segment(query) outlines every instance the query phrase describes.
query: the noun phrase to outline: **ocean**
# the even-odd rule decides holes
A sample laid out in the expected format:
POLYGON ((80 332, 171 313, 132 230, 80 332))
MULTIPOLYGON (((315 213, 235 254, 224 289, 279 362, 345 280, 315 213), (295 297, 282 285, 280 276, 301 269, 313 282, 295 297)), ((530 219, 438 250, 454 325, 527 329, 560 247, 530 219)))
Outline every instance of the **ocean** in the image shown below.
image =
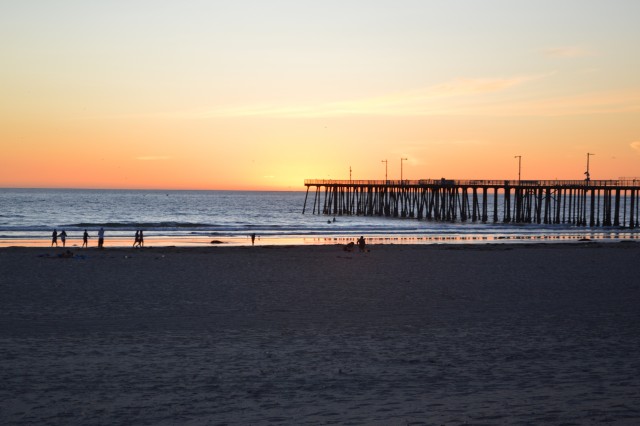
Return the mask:
POLYGON ((135 230, 144 230, 146 245, 175 245, 192 246, 217 244, 250 245, 249 235, 255 233, 257 244, 326 244, 351 242, 362 235, 370 242, 392 244, 506 242, 604 240, 640 239, 639 231, 620 228, 589 228, 569 224, 555 225, 454 222, 450 223, 403 218, 352 216, 328 216, 310 213, 311 207, 307 204, 307 212, 302 214, 306 192, 221 191, 102 190, 67 189, 0 189, 0 246, 21 245, 48 245, 53 229, 68 233, 68 246, 81 245, 81 236, 85 229, 89 232, 94 246, 98 229, 103 226, 106 236, 106 245, 127 246, 132 244, 135 230))

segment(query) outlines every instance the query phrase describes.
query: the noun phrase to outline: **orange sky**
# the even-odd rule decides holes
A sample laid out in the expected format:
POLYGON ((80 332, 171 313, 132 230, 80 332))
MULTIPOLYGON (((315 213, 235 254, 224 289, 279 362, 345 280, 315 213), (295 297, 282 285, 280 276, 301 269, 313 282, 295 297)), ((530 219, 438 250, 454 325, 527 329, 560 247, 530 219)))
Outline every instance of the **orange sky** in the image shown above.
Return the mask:
POLYGON ((59 2, 15 2, 0 6, 0 175, 0 187, 156 188, 169 189, 303 189, 304 178, 348 179, 351 166, 353 179, 383 179, 387 159, 389 179, 399 179, 401 157, 405 178, 512 179, 518 176, 518 155, 522 155, 522 179, 583 179, 587 152, 591 152, 591 178, 640 177, 640 57, 638 53, 640 1, 618 1, 613 5, 599 1, 532 2, 408 1, 401 8, 392 1, 316 2, 206 2, 148 1, 98 4, 63 0, 59 2))

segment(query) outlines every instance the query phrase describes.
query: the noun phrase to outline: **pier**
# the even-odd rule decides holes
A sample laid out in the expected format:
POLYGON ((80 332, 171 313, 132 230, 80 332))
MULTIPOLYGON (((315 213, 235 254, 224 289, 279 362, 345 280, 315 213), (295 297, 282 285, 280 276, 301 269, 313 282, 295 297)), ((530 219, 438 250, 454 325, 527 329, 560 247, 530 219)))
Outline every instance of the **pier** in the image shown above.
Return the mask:
POLYGON ((303 209, 303 215, 307 210, 308 201, 312 213, 335 216, 346 215, 376 216, 452 222, 500 222, 505 223, 568 224, 577 226, 638 228, 639 224, 639 204, 640 180, 493 180, 460 180, 438 179, 410 180, 319 180, 309 179, 303 184, 307 187, 303 209), (309 198, 311 192, 313 205, 309 198))

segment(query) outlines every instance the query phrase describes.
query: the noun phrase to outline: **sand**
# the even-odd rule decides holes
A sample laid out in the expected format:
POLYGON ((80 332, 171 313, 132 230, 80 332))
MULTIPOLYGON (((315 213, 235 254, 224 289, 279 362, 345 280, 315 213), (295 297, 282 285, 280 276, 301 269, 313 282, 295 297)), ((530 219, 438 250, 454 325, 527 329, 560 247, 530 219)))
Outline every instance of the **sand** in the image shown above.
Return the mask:
POLYGON ((389 245, 371 246, 368 253, 348 253, 335 246, 173 248, 73 250, 85 257, 57 258, 62 249, 32 248, 0 248, 0 424, 113 424, 383 424, 638 424, 640 420, 640 243, 568 243, 564 244, 436 246, 389 245))

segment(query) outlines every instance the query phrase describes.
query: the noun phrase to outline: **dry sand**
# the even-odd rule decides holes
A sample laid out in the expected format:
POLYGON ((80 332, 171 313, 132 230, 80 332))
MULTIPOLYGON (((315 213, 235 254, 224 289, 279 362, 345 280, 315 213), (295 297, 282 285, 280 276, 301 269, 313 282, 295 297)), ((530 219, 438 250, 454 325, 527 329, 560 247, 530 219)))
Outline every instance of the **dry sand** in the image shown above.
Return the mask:
POLYGON ((348 253, 335 246, 74 250, 85 258, 62 259, 55 256, 63 249, 13 248, 0 249, 0 424, 137 424, 545 424, 640 424, 640 244, 634 243, 588 244, 441 246, 372 246, 368 253, 348 253))

